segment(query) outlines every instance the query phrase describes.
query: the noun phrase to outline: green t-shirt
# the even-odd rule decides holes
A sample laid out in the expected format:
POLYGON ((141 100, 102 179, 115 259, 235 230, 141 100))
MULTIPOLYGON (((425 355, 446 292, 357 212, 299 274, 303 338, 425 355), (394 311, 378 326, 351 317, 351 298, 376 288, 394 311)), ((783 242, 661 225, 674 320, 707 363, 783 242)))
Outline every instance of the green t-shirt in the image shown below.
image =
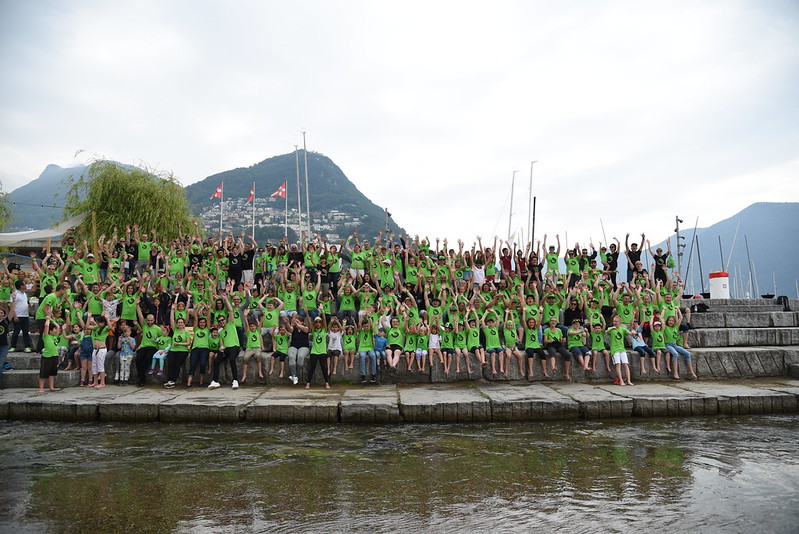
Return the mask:
POLYGON ((193 335, 192 348, 208 348, 208 343, 210 335, 210 328, 203 328, 195 327, 193 331, 193 335))
POLYGON ((275 342, 275 350, 283 354, 287 354, 288 349, 290 340, 290 336, 287 334, 282 335, 277 333, 272 336, 275 342))
POLYGON ((538 327, 531 329, 525 329, 525 348, 536 349, 541 347, 541 343, 538 331, 538 327))
POLYGON ((142 338, 140 348, 148 348, 158 347, 157 340, 162 335, 162 331, 159 326, 154 324, 150 326, 145 323, 142 329, 142 338))
POLYGON ((495 325, 493 326, 486 326, 484 329, 485 338, 486 342, 486 349, 497 349, 502 347, 499 336, 499 328, 495 325))
POLYGON ((327 354, 326 340, 326 336, 327 332, 323 328, 315 331, 310 332, 311 348, 310 353, 319 355, 320 354, 327 354))
POLYGON ((348 351, 356 351, 356 335, 352 334, 344 334, 342 337, 342 349, 348 351))
POLYGON ((255 330, 246 330, 246 349, 262 349, 262 339, 261 334, 257 326, 255 330))
POLYGON ((374 350, 374 345, 373 334, 370 329, 363 329, 358 331, 358 350, 364 352, 374 350))
POLYGON ((54 310, 58 307, 59 303, 59 296, 54 292, 45 296, 41 302, 36 312, 35 317, 36 320, 43 320, 46 318, 45 311, 45 307, 49 305, 54 310))
POLYGON ((601 351, 605 350, 605 342, 604 340, 605 336, 605 332, 601 330, 597 332, 592 329, 591 332, 591 349, 597 351, 601 351))
POLYGON ((652 349, 661 349, 661 350, 666 348, 665 343, 665 330, 656 330, 651 328, 652 349))
POLYGON ((553 329, 547 328, 543 330, 543 336, 545 341, 550 342, 556 341, 560 342, 563 338, 563 332, 558 328, 553 329))
POLYGON ((573 330, 575 329, 570 328, 567 333, 567 348, 570 349, 576 347, 583 346, 583 335, 584 331, 581 329, 573 330))
POLYGON ((559 258, 558 254, 553 252, 554 253, 547 253, 545 257, 546 261, 547 270, 558 274, 559 268, 558 262, 559 258))
POLYGON ((219 331, 221 339, 226 349, 236 347, 240 347, 240 344, 235 324, 229 321, 228 321, 223 328, 219 331))
POLYGON ((188 331, 184 329, 183 331, 175 330, 172 336, 171 341, 171 345, 170 352, 188 352, 189 348, 185 345, 178 345, 178 343, 186 343, 188 340, 190 335, 188 331))
POLYGON ((621 353, 626 352, 625 346, 624 344, 626 336, 630 334, 629 330, 623 327, 611 327, 607 330, 610 340, 610 350, 611 354, 621 353))
POLYGON ((49 358, 58 356, 58 351, 60 336, 54 336, 46 333, 43 337, 43 341, 44 349, 43 347, 42 357, 49 358))

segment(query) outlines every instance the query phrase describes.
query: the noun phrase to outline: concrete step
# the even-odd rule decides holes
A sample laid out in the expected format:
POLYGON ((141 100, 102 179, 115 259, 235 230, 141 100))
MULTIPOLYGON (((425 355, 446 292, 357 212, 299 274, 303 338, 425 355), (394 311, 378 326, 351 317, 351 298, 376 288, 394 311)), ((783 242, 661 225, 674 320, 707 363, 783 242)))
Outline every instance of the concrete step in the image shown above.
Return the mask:
MULTIPOLYGON (((39 371, 38 364, 36 369, 14 369, 3 373, 2 383, 3 387, 10 388, 38 388, 39 371)), ((79 373, 76 369, 69 371, 59 371, 55 380, 55 386, 58 388, 77 386, 79 382, 79 373)))
POLYGON ((799 364, 799 346, 761 346, 759 347, 740 347, 730 348, 726 347, 694 349, 690 351, 694 359, 697 374, 704 379, 713 378, 719 379, 749 377, 764 377, 787 376, 792 365, 799 364))
POLYGON ((689 345, 696 348, 717 347, 739 347, 784 346, 799 345, 799 327, 777 327, 773 328, 706 328, 689 331, 688 341, 689 345))
POLYGON ((723 313, 717 312, 697 313, 693 313, 691 319, 692 327, 697 328, 739 328, 743 327, 754 328, 793 327, 799 327, 799 312, 731 312, 723 313))

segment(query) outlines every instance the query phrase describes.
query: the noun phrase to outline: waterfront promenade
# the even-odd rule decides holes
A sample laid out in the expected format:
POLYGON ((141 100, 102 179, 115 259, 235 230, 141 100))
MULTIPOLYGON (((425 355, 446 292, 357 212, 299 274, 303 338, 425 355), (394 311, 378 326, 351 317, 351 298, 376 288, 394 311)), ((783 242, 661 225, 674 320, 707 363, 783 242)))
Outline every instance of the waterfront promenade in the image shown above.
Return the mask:
POLYGON ((6 389, 0 393, 0 419, 15 420, 162 422, 231 423, 454 423, 655 417, 787 413, 799 413, 799 381, 785 376, 734 381, 684 381, 664 383, 649 382, 634 386, 558 382, 538 383, 461 382, 456 384, 337 385, 330 390, 317 387, 309 390, 287 386, 227 388, 212 390, 201 388, 166 390, 154 386, 143 388, 110 386, 104 389, 68 388, 42 394, 26 389, 6 389))

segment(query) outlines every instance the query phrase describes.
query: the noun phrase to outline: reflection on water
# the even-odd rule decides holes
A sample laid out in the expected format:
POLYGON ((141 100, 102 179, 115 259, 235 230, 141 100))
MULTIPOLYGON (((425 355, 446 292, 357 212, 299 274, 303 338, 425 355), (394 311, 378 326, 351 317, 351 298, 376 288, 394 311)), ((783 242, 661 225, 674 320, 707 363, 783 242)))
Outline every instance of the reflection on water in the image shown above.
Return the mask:
POLYGON ((799 501, 799 417, 775 417, 467 425, 336 426, 142 425, 0 422, 3 485, 0 491, 0 531, 111 532, 267 532, 338 531, 528 532, 534 529, 574 532, 623 532, 658 529, 731 532, 795 532, 799 513, 795 504, 799 501))

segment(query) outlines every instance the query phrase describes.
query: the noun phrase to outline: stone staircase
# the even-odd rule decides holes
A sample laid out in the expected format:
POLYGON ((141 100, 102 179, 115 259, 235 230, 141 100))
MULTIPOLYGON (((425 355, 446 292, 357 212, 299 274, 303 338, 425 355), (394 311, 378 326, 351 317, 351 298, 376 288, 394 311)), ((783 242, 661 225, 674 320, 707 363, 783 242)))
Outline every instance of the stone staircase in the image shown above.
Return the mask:
POLYGON ((709 299, 704 301, 686 300, 681 304, 685 307, 700 302, 708 306, 707 312, 696 312, 692 314, 692 325, 694 329, 689 333, 688 340, 697 365, 697 373, 704 378, 729 378, 795 375, 799 372, 799 310, 799 301, 789 300, 790 311, 784 311, 784 306, 773 299, 709 299))

